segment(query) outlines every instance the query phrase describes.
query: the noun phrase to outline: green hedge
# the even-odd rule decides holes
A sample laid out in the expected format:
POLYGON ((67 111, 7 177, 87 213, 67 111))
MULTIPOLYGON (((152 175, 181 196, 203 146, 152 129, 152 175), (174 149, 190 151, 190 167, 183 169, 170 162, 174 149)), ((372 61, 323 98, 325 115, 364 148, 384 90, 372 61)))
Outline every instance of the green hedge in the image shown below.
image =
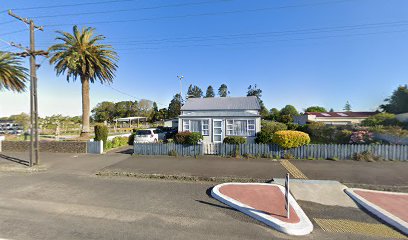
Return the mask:
POLYGON ((199 143, 203 138, 202 134, 197 132, 178 132, 174 137, 174 142, 178 144, 185 144, 194 145, 199 143))
POLYGON ((223 143, 230 144, 242 144, 246 143, 246 138, 238 136, 229 136, 224 138, 223 143))
POLYGON ((105 149, 106 147, 106 145, 109 131, 107 126, 105 125, 95 125, 94 128, 95 136, 94 140, 97 141, 103 141, 103 145, 105 149))
POLYGON ((303 132, 297 131, 286 130, 282 131, 279 131, 274 133, 273 138, 273 142, 277 144, 281 147, 286 149, 299 147, 310 143, 310 138, 308 134, 303 132))

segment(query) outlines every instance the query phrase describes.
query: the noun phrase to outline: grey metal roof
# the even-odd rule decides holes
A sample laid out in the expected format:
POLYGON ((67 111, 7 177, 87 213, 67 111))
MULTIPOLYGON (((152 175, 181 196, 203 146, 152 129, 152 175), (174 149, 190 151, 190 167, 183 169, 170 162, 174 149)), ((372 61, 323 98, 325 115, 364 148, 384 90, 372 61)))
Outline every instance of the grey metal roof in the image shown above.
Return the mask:
POLYGON ((260 110, 260 106, 257 97, 253 96, 248 97, 225 97, 203 98, 189 98, 186 103, 182 106, 181 110, 185 111, 188 110, 260 110))
POLYGON ((229 111, 203 111, 201 112, 196 112, 186 113, 182 115, 178 116, 181 118, 192 117, 212 117, 210 118, 219 117, 258 117, 261 115, 247 112, 229 111))

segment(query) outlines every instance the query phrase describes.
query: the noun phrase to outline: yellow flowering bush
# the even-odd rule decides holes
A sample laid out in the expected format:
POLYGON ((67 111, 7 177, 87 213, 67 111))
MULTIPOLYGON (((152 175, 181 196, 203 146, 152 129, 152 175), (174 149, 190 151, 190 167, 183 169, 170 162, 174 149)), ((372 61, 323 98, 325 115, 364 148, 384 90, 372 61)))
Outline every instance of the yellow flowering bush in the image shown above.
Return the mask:
POLYGON ((310 143, 310 138, 308 134, 303 132, 290 130, 281 130, 283 131, 279 131, 275 132, 272 138, 272 142, 279 145, 281 147, 286 149, 299 147, 310 143))

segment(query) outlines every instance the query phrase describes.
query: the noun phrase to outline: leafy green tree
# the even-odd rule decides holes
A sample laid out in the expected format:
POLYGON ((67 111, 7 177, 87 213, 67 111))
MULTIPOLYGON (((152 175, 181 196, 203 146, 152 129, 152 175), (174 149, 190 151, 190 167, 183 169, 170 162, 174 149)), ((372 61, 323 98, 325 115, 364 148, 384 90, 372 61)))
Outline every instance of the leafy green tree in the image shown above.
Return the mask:
POLYGON ((286 105, 285 107, 280 110, 280 114, 283 115, 285 115, 298 116, 299 114, 296 108, 292 105, 286 105))
POLYGON ((190 85, 187 92, 187 96, 190 98, 201 98, 203 96, 203 92, 202 91, 198 86, 194 85, 195 86, 191 85, 190 85))
POLYGON ((169 119, 178 117, 180 115, 181 109, 180 94, 175 94, 168 107, 168 117, 169 119))
POLYGON ((228 90, 228 88, 226 84, 223 84, 219 87, 218 91, 218 95, 221 97, 226 97, 231 93, 228 90))
POLYGON ((139 103, 136 101, 121 101, 116 103, 115 104, 114 109, 114 113, 113 118, 122 118, 126 117, 139 116, 140 114, 140 112, 138 106, 139 103))
POLYGON ((163 108, 159 110, 158 114, 158 118, 159 120, 163 120, 168 118, 168 110, 167 108, 163 108))
POLYGON ((330 108, 329 112, 334 112, 334 109, 332 108, 330 108))
POLYGON ((298 116, 299 114, 295 107, 291 105, 286 105, 285 107, 280 110, 280 115, 278 119, 280 123, 281 122, 286 123, 293 122, 293 118, 294 116, 298 116))
POLYGON ((12 115, 6 119, 13 121, 14 121, 22 126, 25 131, 27 131, 29 127, 30 123, 30 117, 29 115, 25 113, 20 113, 22 114, 12 115))
POLYGON ((269 114, 267 118, 267 120, 278 121, 280 116, 280 111, 276 108, 272 108, 271 110, 270 108, 269 114))
POLYGON ((146 117, 150 116, 151 112, 153 109, 153 102, 149 100, 145 99, 141 99, 138 103, 136 107, 137 110, 135 111, 139 111, 137 113, 133 113, 131 114, 138 115, 146 117))
POLYGON ((327 112, 327 111, 324 107, 318 106, 311 106, 307 108, 306 107, 305 112, 327 112))
POLYGON ((116 112, 115 103, 107 101, 103 101, 105 102, 98 103, 95 108, 92 109, 92 117, 95 122, 103 122, 105 121, 112 122, 116 115, 115 116, 116 112))
POLYGON ((0 51, 0 90, 4 89, 13 91, 18 92, 22 92, 26 89, 27 73, 27 69, 22 66, 22 62, 14 55, 0 51))
POLYGON ((344 111, 349 112, 352 110, 351 103, 350 105, 349 101, 347 101, 343 109, 344 111))
POLYGON ((407 113, 408 111, 408 85, 403 85, 405 86, 399 86, 392 94, 389 98, 385 99, 386 104, 381 105, 380 108, 387 112, 397 114, 403 113, 407 113))
POLYGON ((208 85, 208 89, 207 87, 205 98, 208 98, 215 97, 215 95, 213 87, 210 85, 209 87, 208 85))
POLYGON ((260 114, 263 119, 267 118, 269 114, 269 112, 265 106, 261 98, 262 96, 262 90, 259 88, 258 88, 256 84, 255 85, 251 85, 248 87, 247 96, 256 96, 259 102, 261 109, 260 114))
POLYGON ((151 122, 155 122, 161 119, 159 117, 159 112, 158 107, 156 102, 153 102, 153 107, 150 117, 149 117, 151 122))
POLYGON ((90 96, 89 92, 90 88, 89 83, 93 83, 98 80, 103 84, 112 82, 114 77, 114 72, 116 71, 118 58, 117 54, 112 48, 112 46, 101 43, 106 37, 94 34, 95 28, 84 28, 79 30, 76 24, 73 28, 73 33, 58 31, 59 36, 55 39, 63 42, 54 45, 49 48, 50 56, 50 64, 54 64, 57 75, 67 74, 67 81, 71 80, 75 81, 79 76, 82 86, 82 124, 81 137, 89 138, 90 131, 89 127, 90 121, 90 96))

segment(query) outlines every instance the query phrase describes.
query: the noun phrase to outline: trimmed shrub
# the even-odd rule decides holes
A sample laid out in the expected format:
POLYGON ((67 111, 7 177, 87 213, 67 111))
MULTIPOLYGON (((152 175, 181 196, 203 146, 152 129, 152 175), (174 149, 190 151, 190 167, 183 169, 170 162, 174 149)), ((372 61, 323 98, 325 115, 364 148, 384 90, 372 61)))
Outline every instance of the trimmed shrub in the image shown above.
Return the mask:
POLYGON ((310 143, 310 138, 308 134, 300 131, 284 130, 286 131, 280 131, 276 132, 273 136, 273 142, 277 144, 281 147, 286 149, 299 147, 310 143))
POLYGON ((238 136, 229 136, 224 138, 223 143, 230 144, 242 144, 246 143, 246 138, 238 136))
POLYGON ((94 128, 95 136, 94 140, 97 141, 103 141, 104 148, 106 148, 107 139, 109 131, 107 126, 105 125, 95 125, 94 128))
POLYGON ((202 139, 203 141, 203 137, 201 133, 196 132, 192 132, 187 138, 185 143, 187 144, 194 145, 198 144, 202 139))
POLYGON ((194 145, 199 143, 203 138, 202 134, 201 133, 193 132, 178 132, 174 137, 174 142, 178 144, 185 144, 194 145))
POLYGON ((263 131, 262 131, 258 133, 257 134, 257 135, 255 139, 255 142, 259 144, 272 144, 273 133, 271 134, 267 132, 263 131))
POLYGON ((287 129, 287 126, 284 124, 279 122, 271 121, 262 121, 261 124, 261 132, 257 133, 257 136, 255 140, 256 143, 268 144, 272 144, 273 143, 272 138, 273 138, 273 134, 278 131, 285 130, 287 129))

